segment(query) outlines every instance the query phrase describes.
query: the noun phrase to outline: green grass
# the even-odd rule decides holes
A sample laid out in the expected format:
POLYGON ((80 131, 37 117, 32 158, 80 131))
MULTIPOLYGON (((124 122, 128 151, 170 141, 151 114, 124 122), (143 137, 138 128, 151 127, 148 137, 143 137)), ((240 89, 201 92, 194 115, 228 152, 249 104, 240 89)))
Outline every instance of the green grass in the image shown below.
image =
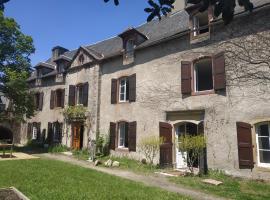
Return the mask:
POLYGON ((104 200, 132 199, 144 200, 153 199, 157 200, 182 199, 189 199, 176 194, 161 190, 157 188, 147 187, 141 184, 116 177, 85 168, 80 167, 59 161, 40 159, 34 160, 8 161, 0 161, 0 167, 1 171, 0 176, 0 188, 14 186, 17 188, 32 200, 41 200, 45 199, 56 200, 85 200, 89 199, 98 200, 104 200))
POLYGON ((80 160, 88 160, 89 158, 89 154, 88 150, 84 149, 82 150, 72 150, 73 157, 74 157, 80 160))
POLYGON ((98 159, 101 160, 104 167, 104 162, 105 162, 109 159, 120 162, 119 170, 120 169, 122 169, 132 171, 136 173, 144 173, 146 174, 153 173, 160 170, 157 166, 151 166, 147 164, 142 164, 141 162, 131 159, 130 159, 126 157, 114 157, 106 156, 98 159))
POLYGON ((244 179, 237 178, 233 178, 222 173, 215 171, 211 171, 208 176, 200 177, 193 177, 189 176, 185 177, 178 177, 170 178, 170 180, 178 184, 190 187, 191 188, 196 189, 219 196, 224 197, 231 199, 242 200, 270 200, 270 182, 253 181, 244 179), (202 180, 205 178, 210 178, 224 182, 223 185, 215 186, 203 183, 202 180))

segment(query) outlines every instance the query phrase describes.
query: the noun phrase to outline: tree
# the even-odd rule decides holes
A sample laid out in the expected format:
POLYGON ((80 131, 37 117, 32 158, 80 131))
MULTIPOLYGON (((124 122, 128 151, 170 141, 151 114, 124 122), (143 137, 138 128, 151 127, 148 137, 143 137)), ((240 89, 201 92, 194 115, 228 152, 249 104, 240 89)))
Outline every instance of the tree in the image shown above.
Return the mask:
POLYGON ((9 102, 8 108, 8 112, 1 115, 1 120, 7 120, 11 122, 19 122, 24 121, 25 117, 29 118, 34 115, 34 107, 33 94, 29 90, 28 85, 26 81, 30 74, 31 73, 30 56, 34 51, 33 41, 31 37, 23 34, 20 30, 20 26, 16 23, 14 19, 10 18, 6 18, 4 15, 4 3, 9 2, 6 0, 0 0, 0 84, 6 97, 8 98, 9 102))
POLYGON ((150 164, 151 165, 153 165, 155 157, 156 157, 159 152, 160 148, 160 145, 163 144, 164 140, 164 139, 157 136, 146 136, 148 137, 144 137, 140 142, 139 145, 138 145, 141 152, 143 153, 147 160, 150 164))
POLYGON ((178 144, 179 148, 183 153, 182 155, 187 155, 184 158, 187 162, 189 169, 192 174, 194 174, 194 162, 202 155, 204 147, 205 149, 206 147, 206 141, 203 135, 197 135, 195 136, 187 135, 185 136, 181 136, 178 144), (184 153, 185 151, 186 153, 186 154, 184 153))
MULTIPOLYGON (((214 14, 216 18, 222 14, 222 18, 225 24, 227 24, 231 22, 233 18, 236 5, 236 0, 187 0, 187 4, 192 4, 195 8, 199 9, 199 12, 203 12, 207 10, 207 9, 211 4, 214 8, 214 14)), ((175 0, 157 0, 157 3, 153 0, 148 0, 148 4, 151 6, 147 8, 145 8, 145 12, 149 13, 149 15, 146 21, 150 21, 157 17, 157 18, 161 19, 161 15, 167 16, 167 14, 171 12, 174 7, 175 0)), ((251 0, 238 0, 238 2, 239 6, 244 7, 246 11, 250 11, 250 13, 253 9, 253 4, 249 1, 251 0)), ((119 0, 114 0, 115 5, 119 5, 119 0)), ((111 0, 104 0, 105 2, 109 2, 111 0)))

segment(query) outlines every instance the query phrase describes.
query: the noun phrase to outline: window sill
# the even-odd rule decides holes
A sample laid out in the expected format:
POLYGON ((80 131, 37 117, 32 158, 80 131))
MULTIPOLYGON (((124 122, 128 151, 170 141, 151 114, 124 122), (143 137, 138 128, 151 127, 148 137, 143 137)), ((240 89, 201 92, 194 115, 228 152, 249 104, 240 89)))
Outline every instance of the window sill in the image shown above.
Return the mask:
POLYGON ((129 149, 125 147, 119 147, 114 150, 118 152, 123 152, 128 153, 129 151, 129 149))
POLYGON ((126 104, 131 102, 128 101, 122 101, 120 102, 119 100, 118 104, 126 104))
POLYGON ((210 39, 210 32, 205 32, 207 33, 203 33, 196 36, 191 35, 190 42, 192 44, 204 41, 210 39))
POLYGON ((259 171, 266 172, 270 172, 270 165, 266 165, 261 164, 257 165, 258 172, 259 171))
POLYGON ((58 110, 63 109, 65 108, 59 107, 54 107, 53 110, 58 110))
POLYGON ((215 94, 215 91, 213 90, 205 90, 207 91, 202 91, 194 92, 193 91, 192 96, 207 95, 211 94, 215 94))

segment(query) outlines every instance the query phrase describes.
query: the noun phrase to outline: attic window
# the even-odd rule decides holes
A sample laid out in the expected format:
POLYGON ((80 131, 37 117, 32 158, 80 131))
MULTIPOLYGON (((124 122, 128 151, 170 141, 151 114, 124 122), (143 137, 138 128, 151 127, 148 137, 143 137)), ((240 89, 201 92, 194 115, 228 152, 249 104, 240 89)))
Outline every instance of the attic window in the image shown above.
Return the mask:
POLYGON ((80 65, 84 64, 85 59, 83 54, 82 53, 79 57, 79 63, 80 65))
POLYGON ((41 69, 37 69, 37 78, 41 78, 42 73, 41 69))
POLYGON ((57 72, 59 73, 63 73, 64 71, 64 66, 61 62, 61 64, 57 65, 57 72))
POLYGON ((132 54, 133 56, 134 48, 134 41, 135 40, 131 39, 127 41, 126 45, 126 49, 125 50, 127 54, 132 54))
POLYGON ((129 64, 134 62, 134 53, 135 41, 132 39, 130 39, 126 41, 124 56, 124 64, 129 64))
POLYGON ((208 33, 209 31, 208 13, 208 12, 206 11, 202 13, 199 13, 193 16, 192 19, 192 36, 195 37, 201 34, 208 33))

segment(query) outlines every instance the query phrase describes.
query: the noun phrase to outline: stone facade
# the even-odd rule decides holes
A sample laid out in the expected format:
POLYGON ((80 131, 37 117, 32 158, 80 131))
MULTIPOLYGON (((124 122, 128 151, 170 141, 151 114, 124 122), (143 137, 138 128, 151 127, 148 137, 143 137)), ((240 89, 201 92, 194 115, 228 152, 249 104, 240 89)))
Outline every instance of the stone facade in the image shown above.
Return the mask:
MULTIPOLYGON (((122 43, 120 48, 109 54, 108 49, 113 48, 113 42, 108 40, 112 46, 107 46, 103 53, 98 45, 88 48, 95 51, 85 52, 82 48, 73 53, 73 57, 66 72, 64 84, 53 84, 54 76, 43 80, 44 84, 40 87, 34 87, 33 90, 44 92, 43 109, 39 112, 28 122, 41 122, 41 129, 47 129, 48 122, 59 121, 64 123, 62 144, 72 146, 72 126, 65 122, 62 114, 63 108, 50 109, 50 91, 59 88, 65 88, 65 107, 68 107, 69 91, 69 85, 77 85, 85 82, 89 83, 87 111, 88 109, 88 116, 84 123, 83 147, 87 147, 89 138, 95 140, 97 134, 110 138, 110 123, 127 122, 136 122, 136 151, 131 151, 127 148, 119 147, 119 135, 114 138, 114 148, 110 152, 115 155, 125 155, 139 160, 145 158, 138 147, 140 140, 146 136, 153 135, 159 137, 160 131, 159 122, 165 122, 172 126, 172 165, 177 166, 176 132, 179 124, 188 123, 199 123, 203 120, 204 126, 203 132, 207 139, 207 164, 209 168, 224 170, 228 173, 240 176, 259 178, 270 178, 270 168, 258 166, 258 144, 256 137, 256 127, 259 122, 270 121, 270 79, 266 76, 269 72, 269 58, 269 39, 270 35, 269 6, 265 5, 259 8, 255 9, 253 13, 239 13, 231 24, 226 26, 219 20, 214 21, 211 25, 209 34, 206 40, 190 43, 190 30, 184 29, 177 34, 166 36, 149 44, 145 43, 138 44, 134 54, 134 61, 127 65, 123 62, 122 43), (222 90, 213 90, 203 94, 193 92, 189 95, 182 94, 181 75, 181 61, 190 62, 193 70, 195 63, 202 58, 212 58, 221 53, 224 55, 225 61, 226 88, 222 90), (253 169, 239 169, 239 158, 237 132, 237 122, 245 122, 252 126, 253 159, 255 164, 253 169), (136 101, 112 103, 112 80, 118 80, 122 77, 129 77, 136 74, 136 101), (81 55, 85 56, 83 61, 81 55)), ((154 163, 159 163, 161 157, 157 156, 154 163)), ((117 98, 121 98, 118 85, 117 98)), ((129 30, 129 34, 138 34, 132 30, 129 30)), ((188 17, 186 23, 183 27, 189 24, 188 17)), ((121 42, 118 37, 114 42, 121 42)), ((114 134, 118 134, 118 127, 114 134)), ((28 82, 33 82, 33 78, 28 82)))

